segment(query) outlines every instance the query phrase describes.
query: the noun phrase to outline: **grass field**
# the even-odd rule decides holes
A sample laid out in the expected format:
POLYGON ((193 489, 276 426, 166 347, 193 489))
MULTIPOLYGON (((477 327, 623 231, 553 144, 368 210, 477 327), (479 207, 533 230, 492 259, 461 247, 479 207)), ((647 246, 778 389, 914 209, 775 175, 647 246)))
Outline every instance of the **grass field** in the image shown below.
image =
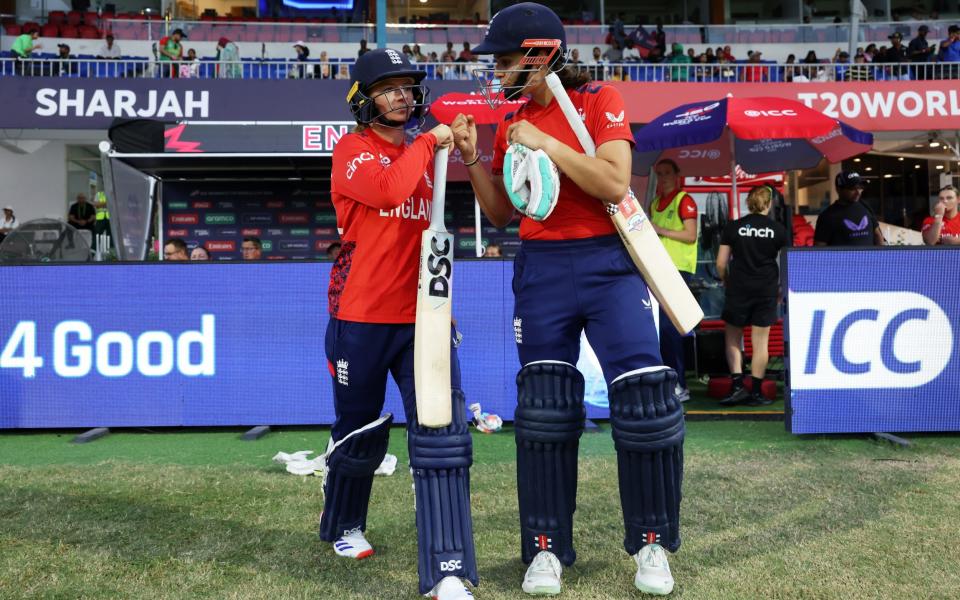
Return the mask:
MULTIPOLYGON (((370 514, 369 537, 379 553, 359 563, 339 559, 315 535, 321 502, 320 478, 291 476, 269 460, 278 450, 322 449, 328 434, 323 430, 282 430, 255 442, 241 442, 237 431, 120 433, 86 445, 69 445, 72 434, 0 434, 0 598, 416 598, 416 546, 409 475, 401 467, 393 477, 377 478, 370 514)), ((960 438, 953 436, 913 436, 914 446, 906 450, 861 438, 796 438, 785 433, 781 422, 722 421, 688 423, 682 550, 670 560, 678 584, 673 598, 960 598, 959 540, 960 438)), ((624 552, 613 446, 605 425, 603 432, 584 435, 581 446, 580 490, 576 526, 579 562, 565 572, 564 598, 625 598, 642 596, 632 588, 633 564, 624 552)), ((524 570, 518 558, 513 432, 474 436, 473 506, 481 584, 476 593, 478 600, 522 597, 518 587, 524 570)), ((403 430, 395 429, 390 450, 405 461, 403 430)))

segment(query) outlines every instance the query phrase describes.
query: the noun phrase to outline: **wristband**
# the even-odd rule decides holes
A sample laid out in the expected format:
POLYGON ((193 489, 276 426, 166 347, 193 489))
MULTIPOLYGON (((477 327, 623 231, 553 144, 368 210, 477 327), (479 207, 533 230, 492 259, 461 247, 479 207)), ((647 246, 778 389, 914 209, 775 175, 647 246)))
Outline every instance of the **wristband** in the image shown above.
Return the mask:
POLYGON ((475 157, 472 161, 468 163, 464 163, 465 168, 466 167, 470 167, 477 163, 480 159, 481 155, 477 152, 475 157))

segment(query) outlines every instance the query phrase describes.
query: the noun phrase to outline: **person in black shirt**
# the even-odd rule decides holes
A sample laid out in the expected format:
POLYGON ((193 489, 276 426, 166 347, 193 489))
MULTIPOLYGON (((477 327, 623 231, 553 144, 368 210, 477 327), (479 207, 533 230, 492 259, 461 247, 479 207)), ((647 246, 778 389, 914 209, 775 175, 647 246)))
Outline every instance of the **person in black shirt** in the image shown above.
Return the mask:
MULTIPOLYGON (((882 62, 887 63, 905 63, 910 62, 907 50, 902 44, 902 33, 896 32, 888 36, 891 41, 891 45, 882 56, 882 62)), ((909 80, 909 68, 898 66, 890 66, 888 71, 890 79, 899 80, 909 80)))
POLYGON ((732 393, 720 402, 724 407, 744 403, 753 406, 767 405, 773 401, 760 394, 768 360, 768 342, 770 327, 776 322, 780 278, 777 258, 780 251, 787 243, 787 232, 783 226, 769 217, 773 194, 768 186, 760 186, 751 190, 746 201, 751 214, 726 225, 722 233, 716 263, 718 273, 725 282, 725 302, 722 318, 725 322, 725 352, 733 380, 732 393), (741 347, 744 327, 751 326, 753 353, 751 362, 752 392, 746 390, 743 384, 741 347))
POLYGON ((839 197, 838 201, 827 207, 818 217, 814 238, 816 246, 866 246, 883 245, 883 238, 877 219, 869 207, 859 201, 865 184, 857 172, 843 171, 836 176, 835 184, 839 197))
POLYGON ((82 230, 89 230, 92 234, 94 227, 94 223, 96 214, 96 210, 94 206, 88 202, 85 194, 79 193, 76 198, 76 202, 70 206, 68 216, 68 222, 77 229, 82 230))
MULTIPOLYGON (((936 45, 930 45, 926 38, 929 28, 925 25, 921 25, 917 31, 917 36, 911 40, 908 46, 908 54, 912 63, 928 63, 936 49, 936 45)), ((931 72, 927 71, 928 67, 924 65, 915 65, 913 68, 913 74, 915 79, 930 79, 931 72)))

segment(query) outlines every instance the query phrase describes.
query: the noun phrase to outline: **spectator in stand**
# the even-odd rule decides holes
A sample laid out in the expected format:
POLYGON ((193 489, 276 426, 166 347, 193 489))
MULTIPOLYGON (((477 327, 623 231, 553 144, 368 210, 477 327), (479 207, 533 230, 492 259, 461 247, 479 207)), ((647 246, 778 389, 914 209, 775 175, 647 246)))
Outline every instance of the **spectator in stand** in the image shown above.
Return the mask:
POLYGON ((308 77, 310 69, 309 62, 310 51, 305 42, 301 40, 296 42, 293 46, 297 54, 296 61, 298 64, 290 69, 288 73, 288 77, 304 79, 308 77))
POLYGON ((163 256, 165 261, 186 261, 190 260, 190 256, 187 245, 183 239, 177 238, 172 238, 166 242, 163 248, 163 256))
POLYGON ((707 47, 704 54, 707 63, 712 64, 717 63, 717 58, 713 48, 707 47))
POLYGON ((463 49, 460 53, 456 61, 457 62, 475 62, 475 58, 471 51, 469 42, 463 42, 463 49))
POLYGON ((802 7, 802 11, 803 23, 810 23, 813 17, 816 13, 816 8, 814 4, 814 0, 804 0, 802 7))
POLYGON ((182 60, 183 52, 181 41, 187 37, 182 30, 178 28, 173 31, 169 36, 165 36, 160 39, 158 43, 158 59, 161 63, 160 67, 161 77, 178 77, 178 67, 177 63, 182 60))
POLYGON ((865 54, 861 53, 854 56, 854 64, 847 69, 844 75, 844 80, 849 81, 872 81, 874 78, 872 66, 867 64, 865 54))
POLYGON ((19 226, 19 223, 14 213, 13 207, 8 205, 3 208, 3 215, 1 220, 0 218, 0 241, 2 241, 8 234, 19 226))
POLYGON ((321 63, 315 66, 314 73, 315 78, 324 79, 332 79, 336 78, 335 72, 329 61, 328 55, 327 51, 322 51, 319 60, 321 63))
POLYGON ((866 48, 864 53, 866 62, 874 62, 875 60, 879 62, 877 58, 879 54, 876 44, 870 43, 866 48))
POLYGON ((436 51, 431 51, 429 55, 429 62, 433 63, 437 63, 441 61, 440 60, 438 55, 436 51))
POLYGON ((415 44, 413 47, 413 51, 415 62, 419 63, 423 63, 430 62, 428 58, 421 50, 420 44, 415 44))
POLYGON ((749 65, 741 71, 741 81, 754 83, 759 82, 765 82, 770 81, 769 68, 764 66, 760 66, 760 60, 762 53, 759 51, 752 51, 749 55, 749 65))
POLYGON ((403 44, 401 51, 411 62, 416 62, 416 58, 414 54, 412 49, 409 44, 403 44))
POLYGON ((623 62, 642 62, 642 58, 638 46, 629 46, 623 49, 621 60, 623 62))
POLYGON ((670 81, 676 82, 681 81, 688 81, 690 77, 690 68, 689 66, 692 62, 691 58, 685 53, 682 44, 675 42, 672 46, 672 52, 667 61, 674 65, 684 65, 680 66, 671 67, 670 72, 670 81))
POLYGON ((921 230, 923 240, 926 245, 960 245, 960 211, 958 211, 958 189, 952 185, 947 185, 939 191, 938 200, 933 209, 933 216, 925 218, 921 230))
POLYGON ((183 61, 179 66, 179 76, 182 78, 198 78, 200 65, 195 49, 192 48, 187 50, 186 55, 183 61))
POLYGON ((33 75, 32 65, 28 69, 26 61, 31 58, 32 52, 41 48, 41 44, 35 42, 39 39, 39 30, 33 29, 16 37, 13 43, 11 50, 13 55, 16 60, 15 65, 15 71, 17 75, 33 75))
POLYGON ((83 192, 76 195, 76 202, 71 205, 68 212, 68 223, 77 229, 83 230, 87 230, 93 233, 96 211, 94 206, 87 202, 87 197, 83 192))
POLYGON ((942 41, 939 46, 939 61, 946 63, 954 63, 946 67, 946 71, 940 74, 941 77, 955 79, 960 75, 960 70, 956 63, 960 63, 960 28, 956 25, 951 25, 948 29, 948 38, 942 41))
POLYGON ((602 55, 603 60, 609 63, 618 63, 622 62, 623 56, 622 48, 616 40, 613 40, 609 48, 602 55))
POLYGON ((357 54, 358 58, 371 50, 368 47, 367 40, 362 38, 360 42, 360 47, 357 54))
POLYGON ((768 343, 770 327, 776 323, 780 280, 778 257, 787 242, 786 228, 769 216, 773 194, 768 186, 759 186, 752 189, 746 199, 750 215, 729 223, 724 227, 716 260, 717 271, 725 286, 725 299, 722 318, 725 323, 725 353, 733 381, 731 394, 719 402, 726 407, 744 403, 753 406, 767 405, 773 402, 761 393, 768 360, 768 343), (744 329, 750 325, 753 354, 751 362, 752 389, 749 393, 744 387, 742 346, 744 329))
POLYGON ((603 58, 599 47, 595 46, 592 50, 592 58, 587 62, 591 79, 598 81, 604 80, 604 75, 603 58))
POLYGON ((736 61, 736 59, 732 53, 731 45, 727 45, 723 47, 723 53, 727 60, 732 63, 736 61))
POLYGON ((630 81, 629 73, 624 71, 622 65, 616 65, 612 67, 612 71, 609 78, 610 81, 630 81))
POLYGON ((99 59, 120 59, 122 55, 120 47, 115 43, 113 34, 108 33, 105 38, 105 44, 98 50, 97 57, 99 59))
POLYGON ((804 59, 803 64, 812 66, 806 67, 801 71, 808 81, 817 79, 820 72, 820 61, 814 50, 810 50, 804 59))
MULTIPOLYGON (((887 49, 883 56, 883 63, 906 63, 911 62, 907 50, 902 44, 902 34, 898 32, 894 32, 887 37, 891 40, 891 47, 887 49)), ((895 80, 910 80, 910 75, 909 68, 897 65, 888 67, 888 78, 895 80)))
POLYGON ((575 65, 579 65, 583 64, 580 59, 579 50, 577 49, 573 49, 569 56, 568 64, 575 65))
POLYGON ((208 261, 211 259, 209 251, 202 245, 197 245, 190 253, 189 259, 192 261, 208 261))
POLYGON ((622 49, 625 45, 627 35, 625 31, 625 13, 619 12, 612 20, 611 18, 612 24, 609 29, 611 37, 611 43, 616 42, 622 49))
POLYGON ((860 200, 864 186, 864 182, 858 173, 851 171, 843 171, 834 178, 839 199, 822 211, 817 220, 814 239, 817 246, 868 246, 883 245, 883 238, 878 222, 871 209, 860 200))
POLYGON ((502 253, 500 245, 494 242, 492 242, 487 244, 485 248, 482 256, 485 258, 502 258, 502 253))
POLYGON ((453 48, 453 43, 448 41, 447 43, 446 50, 442 53, 441 58, 441 62, 446 63, 450 63, 455 62, 457 57, 454 49, 453 48))
POLYGON ((256 237, 245 237, 242 242, 242 246, 241 247, 243 260, 260 260, 262 257, 262 241, 256 237))
POLYGON ((930 44, 926 38, 929 28, 925 25, 921 25, 917 30, 917 34, 915 38, 911 40, 908 46, 908 52, 911 62, 915 63, 913 69, 914 78, 924 80, 929 79, 932 74, 929 70, 928 66, 916 63, 928 63, 936 50, 936 46, 930 44))
POLYGON ((71 47, 66 44, 58 44, 58 53, 57 58, 51 63, 50 76, 68 76, 76 72, 76 66, 70 62, 72 57, 70 55, 71 47))
POLYGON ((664 30, 662 18, 658 17, 656 20, 656 28, 654 34, 655 45, 654 49, 660 61, 666 56, 667 47, 666 44, 666 35, 664 30))
POLYGON ((786 82, 793 82, 795 77, 799 72, 798 68, 795 66, 796 62, 796 56, 793 54, 789 54, 785 63, 786 65, 783 70, 783 80, 786 82))
POLYGON ((217 50, 217 74, 219 78, 238 79, 242 77, 242 68, 238 45, 225 37, 220 37, 218 41, 217 50))

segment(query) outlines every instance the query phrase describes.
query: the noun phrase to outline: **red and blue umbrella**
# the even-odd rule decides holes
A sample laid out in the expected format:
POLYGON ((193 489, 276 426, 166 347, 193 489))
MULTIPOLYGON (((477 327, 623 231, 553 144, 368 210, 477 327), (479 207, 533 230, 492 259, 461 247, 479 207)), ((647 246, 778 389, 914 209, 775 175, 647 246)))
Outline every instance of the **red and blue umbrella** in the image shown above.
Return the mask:
POLYGON ((687 175, 714 176, 734 173, 736 163, 748 173, 762 173, 815 167, 823 158, 835 163, 868 151, 872 148, 873 136, 793 100, 769 97, 727 98, 721 100, 698 102, 684 105, 664 113, 635 133, 634 172, 645 173, 661 159, 673 159, 687 175))

